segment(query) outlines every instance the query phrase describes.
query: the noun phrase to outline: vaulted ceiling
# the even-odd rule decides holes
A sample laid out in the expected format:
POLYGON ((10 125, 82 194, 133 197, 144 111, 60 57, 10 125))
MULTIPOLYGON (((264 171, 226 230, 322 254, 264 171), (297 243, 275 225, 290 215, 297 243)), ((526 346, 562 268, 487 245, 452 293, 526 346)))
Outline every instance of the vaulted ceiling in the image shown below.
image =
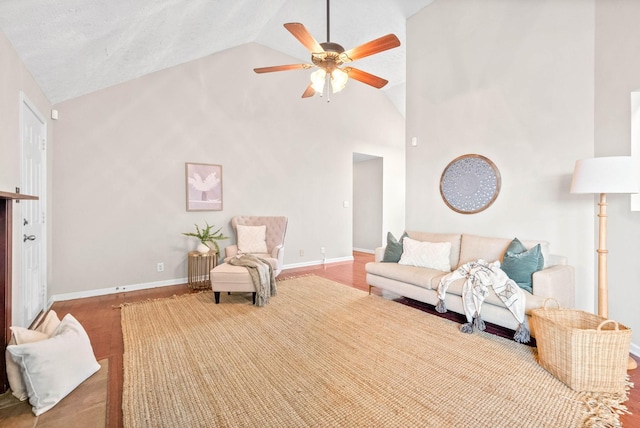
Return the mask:
MULTIPOLYGON (((319 43, 327 41, 326 0, 55 0, 0 0, 0 29, 7 37, 52 103, 57 103, 157 71, 251 42, 255 42, 287 54, 303 62, 309 62, 310 54, 282 25, 288 22, 302 22, 319 43)), ((402 46, 357 61, 356 67, 389 80, 389 84, 383 89, 400 110, 404 111, 406 37, 406 19, 434 0, 334 0, 330 6, 330 39, 349 49, 389 33, 397 34, 402 46)), ((278 64, 255 64, 256 67, 278 64)))

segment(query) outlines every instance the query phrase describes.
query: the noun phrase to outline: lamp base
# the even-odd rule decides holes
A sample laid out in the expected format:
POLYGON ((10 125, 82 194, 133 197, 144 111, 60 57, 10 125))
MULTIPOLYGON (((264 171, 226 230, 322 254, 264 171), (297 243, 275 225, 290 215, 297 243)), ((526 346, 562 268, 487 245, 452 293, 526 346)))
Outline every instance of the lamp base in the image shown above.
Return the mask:
POLYGON ((637 368, 637 363, 633 357, 629 356, 627 367, 627 370, 633 370, 637 368))

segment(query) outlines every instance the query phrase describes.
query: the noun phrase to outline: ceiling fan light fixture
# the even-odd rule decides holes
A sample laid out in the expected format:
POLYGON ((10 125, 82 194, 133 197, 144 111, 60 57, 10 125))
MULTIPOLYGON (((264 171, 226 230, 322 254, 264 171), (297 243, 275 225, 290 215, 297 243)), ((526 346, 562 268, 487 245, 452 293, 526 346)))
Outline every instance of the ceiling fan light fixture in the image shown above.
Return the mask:
POLYGON ((326 78, 326 71, 323 69, 319 69, 311 73, 312 88, 318 93, 322 94, 324 89, 326 78))
POLYGON ((385 86, 389 81, 353 67, 338 68, 345 63, 357 60, 400 46, 400 40, 393 34, 388 34, 360 45, 346 51, 340 44, 330 41, 330 0, 327 0, 327 42, 319 43, 300 22, 284 23, 284 27, 311 53, 311 64, 295 64, 254 68, 255 73, 266 73, 280 71, 311 68, 315 66, 319 69, 310 75, 310 82, 302 95, 302 99, 312 97, 316 92, 322 95, 330 80, 333 94, 344 89, 349 78, 379 89, 385 86))
POLYGON ((344 89, 348 80, 348 73, 342 69, 336 68, 331 73, 331 83, 333 94, 339 92, 344 89))

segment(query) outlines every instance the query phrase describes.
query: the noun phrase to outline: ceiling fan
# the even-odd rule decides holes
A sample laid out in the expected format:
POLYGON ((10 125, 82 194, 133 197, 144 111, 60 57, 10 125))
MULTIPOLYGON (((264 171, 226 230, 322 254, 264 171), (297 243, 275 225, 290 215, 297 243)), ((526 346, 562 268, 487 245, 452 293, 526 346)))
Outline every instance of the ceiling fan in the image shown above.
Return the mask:
POLYGON ((319 44, 315 39, 301 23, 285 23, 284 27, 310 51, 312 64, 305 63, 254 68, 255 73, 265 73, 301 69, 309 69, 315 67, 319 68, 311 74, 311 82, 303 93, 302 98, 310 97, 318 93, 322 94, 326 85, 330 82, 334 94, 344 88, 349 77, 379 89, 385 86, 389 81, 351 66, 340 68, 341 65, 400 46, 400 40, 393 34, 389 34, 368 42, 346 51, 341 45, 330 41, 330 1, 327 0, 327 41, 319 44))

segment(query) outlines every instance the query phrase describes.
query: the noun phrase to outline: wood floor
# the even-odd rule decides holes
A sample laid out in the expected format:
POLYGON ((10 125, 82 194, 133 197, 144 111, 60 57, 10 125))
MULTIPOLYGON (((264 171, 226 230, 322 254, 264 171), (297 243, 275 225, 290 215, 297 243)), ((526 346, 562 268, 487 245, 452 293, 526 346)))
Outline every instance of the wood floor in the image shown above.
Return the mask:
MULTIPOLYGON (((109 358, 108 427, 122 428, 122 417, 121 404, 123 377, 122 372, 123 343, 119 307, 122 303, 167 297, 190 292, 186 284, 168 287, 67 301, 57 302, 52 307, 61 318, 68 313, 73 314, 85 328, 91 340, 97 360, 109 358)), ((367 291, 369 287, 366 283, 364 265, 373 259, 373 255, 354 251, 354 261, 285 270, 279 275, 280 279, 310 274, 324 277, 343 284, 367 291)), ((634 414, 620 416, 624 427, 640 427, 640 368, 629 372, 637 387, 633 389, 626 404, 634 414)), ((437 314, 430 305, 426 305, 402 298, 400 302, 430 313, 437 314)), ((510 337, 514 333, 494 326, 490 332, 510 337)), ((380 290, 374 289, 374 293, 378 294, 380 290)))

